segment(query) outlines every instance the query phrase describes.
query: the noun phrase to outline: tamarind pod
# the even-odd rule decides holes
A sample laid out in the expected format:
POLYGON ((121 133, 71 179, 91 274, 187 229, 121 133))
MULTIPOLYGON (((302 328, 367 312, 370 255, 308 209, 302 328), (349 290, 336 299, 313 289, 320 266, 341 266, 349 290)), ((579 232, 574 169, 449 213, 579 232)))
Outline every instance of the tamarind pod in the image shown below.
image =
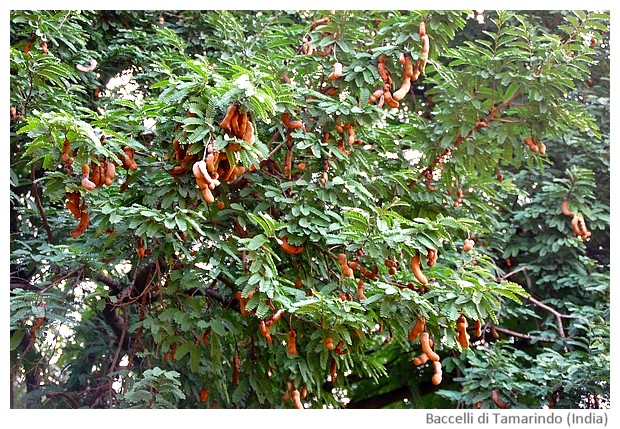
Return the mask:
POLYGON ((338 262, 341 266, 346 264, 347 263, 347 259, 346 254, 342 253, 339 253, 337 257, 338 262))
POLYGON ((199 402, 204 403, 208 399, 209 393, 207 389, 203 388, 202 388, 199 395, 199 402))
POLYGON ((429 282, 428 281, 426 277, 422 272, 420 268, 419 254, 416 253, 411 259, 410 265, 413 273, 416 278, 421 284, 425 285, 429 282))
POLYGON ((328 175, 327 171, 323 171, 323 173, 321 179, 319 179, 319 181, 321 184, 325 184, 328 180, 328 175))
POLYGON ((480 320, 475 320, 474 324, 475 330, 475 336, 479 338, 480 337, 482 336, 482 324, 480 320))
POLYGON ((246 142, 251 145, 255 142, 254 129, 252 122, 248 120, 247 122, 247 126, 246 131, 242 139, 246 142))
POLYGON ((384 62, 378 62, 377 67, 378 72, 382 80, 387 84, 391 84, 391 77, 386 67, 384 62))
POLYGON ((232 380, 233 386, 237 386, 239 384, 239 380, 240 362, 238 354, 235 354, 233 358, 233 369, 232 380))
POLYGON ((355 141, 355 131, 353 127, 352 126, 347 130, 348 134, 348 141, 349 145, 353 145, 355 141))
POLYGON ((265 336, 269 334, 269 332, 267 328, 264 320, 261 320, 259 323, 259 330, 261 334, 261 335, 265 336))
POLYGON ((297 354, 296 345, 296 332, 295 330, 291 330, 288 334, 287 345, 289 355, 293 356, 297 354))
POLYGON ((201 193, 206 202, 209 204, 213 203, 215 200, 215 199, 211 191, 208 187, 207 187, 203 189, 202 188, 201 193))
POLYGON ((291 149, 289 148, 286 152, 284 163, 283 171, 285 176, 290 180, 291 178, 291 174, 293 154, 291 149))
POLYGON ((295 408, 298 409, 304 409, 303 405, 301 402, 300 396, 300 392, 296 389, 294 389, 291 393, 291 399, 295 408))
POLYGON ((246 309, 246 305, 248 300, 247 298, 243 298, 242 294, 240 291, 236 291, 234 297, 239 301, 240 307, 240 312, 243 317, 247 317, 248 313, 246 309))
POLYGON ((337 117, 335 120, 336 129, 338 133, 340 133, 344 132, 344 129, 339 119, 337 117))
POLYGON ((357 260, 353 260, 353 261, 348 262, 348 266, 353 270, 357 270, 358 266, 359 266, 359 262, 357 260))
POLYGON ((287 113, 283 113, 282 116, 283 123, 287 128, 296 129, 302 129, 304 126, 303 122, 299 120, 290 120, 289 114, 287 113))
POLYGON ((175 158, 177 162, 181 162, 183 159, 185 155, 182 147, 181 146, 179 141, 175 138, 172 143, 173 143, 173 146, 175 154, 175 158))
POLYGON ((316 20, 311 24, 310 31, 314 30, 317 27, 321 25, 323 25, 330 21, 332 19, 329 17, 325 17, 327 18, 323 18, 316 20))
POLYGON ((67 193, 66 196, 67 200, 65 205, 71 212, 75 218, 81 218, 81 211, 79 206, 80 198, 80 194, 77 192, 73 192, 71 193, 67 193))
POLYGON ((527 136, 529 137, 525 137, 524 140, 525 144, 529 146, 530 147, 536 144, 534 142, 532 138, 533 137, 527 136))
POLYGON ((574 216, 574 214, 573 212, 569 210, 569 203, 568 199, 564 199, 561 206, 562 209, 562 213, 566 216, 574 216))
POLYGON ((266 327, 268 328, 273 324, 279 320, 285 312, 285 310, 283 309, 279 309, 269 320, 265 322, 266 327))
POLYGON ((426 355, 423 351, 421 354, 413 359, 413 363, 415 366, 419 366, 424 364, 429 360, 428 355, 426 355))
POLYGON ((433 267, 435 265, 437 257, 437 250, 433 249, 428 249, 427 256, 427 264, 429 267, 433 267))
POLYGON ((334 80, 341 77, 342 75, 342 71, 343 65, 339 62, 335 62, 333 66, 333 70, 328 76, 327 80, 330 81, 334 80))
POLYGON ((579 216, 577 215, 575 215, 572 220, 571 223, 575 236, 580 236, 581 234, 581 230, 579 226, 579 216))
POLYGON ((237 111, 238 108, 236 104, 231 104, 233 105, 229 106, 224 117, 220 123, 219 122, 219 127, 223 129, 225 129, 230 126, 230 124, 237 111))
POLYGON ((406 57, 403 51, 399 56, 399 62, 401 65, 405 65, 406 61, 406 57))
POLYGON ((331 87, 326 90, 326 94, 330 96, 336 95, 339 91, 339 88, 333 87, 331 87))
POLYGON ((464 240, 463 251, 466 252, 470 252, 473 248, 475 244, 476 243, 472 240, 470 239, 466 239, 464 240))
POLYGON ((403 79, 408 78, 412 78, 414 73, 414 69, 413 64, 411 57, 407 56, 405 56, 405 62, 402 75, 403 79))
POLYGON ((438 355, 433 351, 429 342, 430 338, 429 339, 429 334, 426 332, 422 332, 420 335, 420 342, 422 347, 422 351, 428 356, 431 361, 438 361, 439 359, 439 355, 438 355))
POLYGON ((424 61, 428 58, 430 43, 428 35, 425 34, 420 38, 422 46, 420 58, 424 61))
POLYGON ((408 334, 408 337, 409 341, 414 341, 419 335, 421 333, 425 330, 425 323, 426 321, 424 316, 419 316, 416 318, 416 322, 413 327, 408 334))
POLYGON ((461 347, 466 348, 470 347, 469 346, 469 340, 470 338, 466 331, 464 327, 461 327, 457 335, 457 340, 461 346, 461 347))
POLYGON ((236 131, 235 135, 237 138, 243 138, 245 134, 247 127, 247 112, 242 112, 244 113, 238 113, 235 119, 236 119, 237 133, 236 131))
POLYGON ((84 163, 81 170, 82 172, 82 176, 81 183, 83 187, 89 191, 93 191, 96 187, 95 183, 93 183, 90 179, 89 181, 90 168, 88 164, 89 163, 84 163))
POLYGON ((325 345, 326 349, 330 351, 334 349, 333 339, 331 337, 327 337, 325 341, 325 345))
POLYGON ((384 262, 385 266, 390 267, 396 268, 398 265, 398 263, 389 259, 385 259, 384 262))
POLYGON ((279 238, 282 242, 282 244, 280 244, 281 249, 285 251, 287 253, 295 255, 300 254, 304 249, 304 245, 296 246, 294 246, 288 243, 288 241, 287 236, 283 236, 279 238))
POLYGON ((399 102, 393 99, 393 98, 392 94, 388 91, 386 91, 383 96, 385 97, 385 102, 392 108, 398 108, 399 106, 399 102))
POLYGON ((421 65, 421 60, 417 60, 419 61, 416 61, 413 67, 413 70, 411 78, 412 81, 417 81, 422 72, 421 65))
POLYGON ((580 235, 582 238, 582 239, 587 236, 588 238, 591 234, 590 231, 587 229, 584 218, 581 216, 579 216, 579 221, 580 235))
POLYGON ((70 142, 67 138, 63 144, 63 148, 61 154, 61 160, 67 164, 70 165, 74 162, 73 158, 69 155, 70 147, 70 142))
POLYGON ((206 157, 205 160, 206 168, 208 173, 212 173, 216 172, 215 163, 215 157, 213 153, 209 153, 206 157))
POLYGON ((499 408, 504 409, 509 408, 510 404, 505 402, 501 400, 499 396, 499 392, 497 389, 493 389, 491 393, 491 397, 493 401, 499 408))
POLYGON ((368 101, 369 103, 373 103, 384 94, 384 91, 382 87, 374 91, 369 97, 368 101))
POLYGON ((105 174, 106 178, 109 178, 111 182, 113 180, 115 176, 116 166, 113 162, 108 162, 106 166, 106 170, 105 174))
POLYGON ((541 155, 545 155, 546 153, 546 145, 541 141, 538 146, 539 152, 541 155))
POLYGON ((442 367, 440 362, 438 361, 434 361, 433 364, 434 374, 431 380, 434 385, 438 385, 441 383, 442 379, 442 367))
POLYGON ((96 185, 94 186, 98 187, 101 185, 101 178, 99 166, 93 162, 91 162, 92 175, 92 179, 90 180, 96 185))
POLYGON ((89 224, 90 220, 90 216, 88 212, 84 211, 82 211, 80 216, 80 220, 76 228, 70 232, 71 237, 76 238, 82 235, 86 230, 89 224))
POLYGON ((364 293, 364 282, 361 278, 358 282, 357 295, 359 300, 366 300, 367 298, 364 293))
POLYGON ((401 100, 409 93, 411 85, 411 81, 410 78, 404 78, 404 79, 400 88, 400 89, 393 93, 392 96, 393 99, 398 101, 401 100))
POLYGON ((337 378, 337 363, 334 357, 333 359, 332 357, 330 370, 331 382, 334 383, 335 383, 337 378))
POLYGON ((303 283, 301 279, 296 279, 295 282, 295 288, 300 289, 302 287, 303 283))
POLYGON ((420 37, 426 35, 426 26, 425 21, 421 21, 419 25, 419 33, 420 37))
POLYGON ((494 339, 499 339, 499 334, 493 325, 492 327, 491 325, 490 330, 492 335, 494 339))

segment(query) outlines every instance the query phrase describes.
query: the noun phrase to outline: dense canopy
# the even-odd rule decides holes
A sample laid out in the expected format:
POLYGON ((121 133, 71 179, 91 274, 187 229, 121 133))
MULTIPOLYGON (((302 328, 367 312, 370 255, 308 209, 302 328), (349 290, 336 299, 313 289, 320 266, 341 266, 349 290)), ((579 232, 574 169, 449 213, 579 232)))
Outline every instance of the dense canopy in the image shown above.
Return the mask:
POLYGON ((609 191, 609 15, 604 11, 350 11, 115 11, 23 10, 10 13, 10 262, 11 408, 603 408, 609 406, 609 292, 610 244, 609 191))

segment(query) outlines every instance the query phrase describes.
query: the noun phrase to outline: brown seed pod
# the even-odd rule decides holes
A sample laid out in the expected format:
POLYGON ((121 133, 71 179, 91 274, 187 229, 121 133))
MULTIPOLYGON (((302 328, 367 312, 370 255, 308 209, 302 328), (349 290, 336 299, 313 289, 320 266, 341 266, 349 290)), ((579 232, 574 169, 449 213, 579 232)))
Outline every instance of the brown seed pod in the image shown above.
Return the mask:
POLYGON ((411 259, 410 265, 413 273, 417 280, 424 285, 428 284, 428 280, 426 277, 422 272, 420 267, 419 254, 416 253, 411 259))
POLYGON ((241 291, 236 291, 235 294, 235 298, 239 301, 240 307, 240 311, 242 316, 245 317, 249 314, 248 313, 246 309, 246 306, 248 299, 243 297, 241 291))
POLYGON ((236 115, 238 108, 236 104, 231 104, 233 105, 229 106, 225 115, 221 122, 219 123, 219 127, 223 129, 226 129, 230 127, 231 123, 231 122, 236 115))
POLYGON ((569 203, 568 199, 565 198, 562 203, 561 207, 562 209, 562 213, 566 216, 570 217, 574 216, 574 214, 569 208, 569 203))
POLYGON ((90 172, 90 168, 88 164, 89 163, 84 163, 81 170, 82 172, 82 176, 81 183, 83 187, 89 191, 91 191, 95 189, 96 188, 96 184, 92 182, 89 178, 90 172))
POLYGON ((205 388, 203 387, 200 392, 199 397, 199 402, 203 403, 207 401, 209 395, 209 391, 205 388))
POLYGON ((420 37, 425 36, 426 34, 426 25, 425 21, 421 21, 419 25, 419 33, 420 37))
POLYGON ((377 70, 381 78, 384 82, 386 84, 391 85, 392 82, 391 77, 387 68, 385 64, 387 57, 385 54, 380 54, 378 58, 377 59, 377 70))
POLYGON ((420 342, 422 347, 422 351, 428 356, 431 361, 439 361, 439 355, 438 355, 431 349, 429 334, 426 332, 422 332, 420 335, 420 342))
POLYGON ((296 389, 294 389, 291 393, 291 399, 295 408, 298 409, 304 409, 303 405, 301 402, 300 396, 300 392, 296 389))
POLYGON ((90 216, 88 212, 84 211, 82 211, 80 216, 80 220, 76 228, 70 232, 71 237, 76 238, 82 235, 86 230, 89 224, 90 220, 90 216))
POLYGON ((434 385, 438 385, 441 383, 442 379, 442 366, 440 362, 438 361, 434 361, 433 364, 434 374, 431 380, 434 385))
POLYGON ((419 316, 416 318, 416 322, 408 334, 408 339, 409 341, 413 341, 417 339, 420 333, 424 332, 425 328, 425 325, 426 321, 424 316, 419 316))
POLYGON ((499 396, 499 392, 497 389, 493 389, 491 393, 491 397, 493 401, 499 408, 504 409, 509 408, 510 404, 505 402, 501 400, 499 396))
POLYGON ((348 266, 347 258, 345 254, 341 252, 338 256, 338 262, 340 266, 342 272, 345 277, 354 278, 354 273, 352 269, 348 266))
POLYGON ((134 149, 127 146, 123 147, 123 149, 125 153, 125 155, 122 160, 123 164, 123 168, 134 171, 138 168, 137 164, 134 158, 135 153, 134 149))
POLYGON ((327 18, 322 18, 315 21, 311 24, 310 31, 312 31, 317 27, 325 24, 329 22, 332 19, 329 17, 325 17, 327 18))
POLYGON ((468 334, 466 329, 468 325, 465 317, 461 315, 457 321, 457 340, 461 346, 461 347, 465 348, 469 348, 469 340, 470 338, 468 334))
POLYGON ((279 246, 287 253, 294 255, 300 254, 304 249, 304 245, 294 246, 288 243, 288 241, 287 236, 283 236, 279 238, 282 242, 283 243, 279 246))
POLYGON ((80 192, 73 192, 71 193, 67 193, 66 196, 67 200, 65 205, 70 211, 74 217, 79 219, 81 217, 80 202, 80 192))
POLYGON ((327 337, 325 340, 325 345, 326 349, 330 351, 334 349, 333 339, 331 337, 327 337))
POLYGON ((427 355, 423 352, 421 354, 413 359, 413 363, 415 366, 419 366, 425 364, 429 359, 427 355))
POLYGON ((342 75, 343 65, 339 62, 335 62, 333 66, 333 68, 332 72, 328 75, 327 80, 331 82, 331 81, 341 77, 342 75))
POLYGON ((358 282, 357 295, 359 300, 366 300, 367 298, 364 293, 364 281, 361 279, 360 278, 358 282))
POLYGON ((482 336, 482 324, 480 320, 475 320, 474 324, 475 332, 475 336, 479 338, 480 337, 482 336))
POLYGON ((62 151, 61 155, 61 159, 65 164, 69 165, 73 164, 74 160, 69 154, 70 150, 70 142, 67 138, 64 142, 62 151))
POLYGON ((398 108, 399 106, 399 102, 394 99, 392 95, 389 91, 385 91, 383 95, 385 102, 391 108, 398 108))
POLYGON ((290 118, 290 114, 286 112, 281 115, 281 116, 283 124, 288 128, 295 129, 300 129, 304 127, 304 125, 302 121, 296 120, 291 120, 290 118))
POLYGON ((334 357, 333 359, 332 357, 330 371, 331 381, 332 383, 336 382, 337 378, 337 363, 334 357))
POLYGON ((289 355, 293 356, 297 354, 296 345, 296 332, 295 330, 291 330, 288 334, 287 346, 289 355))
POLYGON ((233 358, 233 369, 232 380, 233 386, 237 386, 239 383, 240 362, 240 360, 238 354, 235 354, 233 358))
POLYGON ((369 97, 368 101, 369 103, 373 103, 382 96, 383 96, 384 92, 384 91, 383 87, 376 89, 369 97))
POLYGON ((111 185, 115 176, 116 167, 114 163, 108 161, 106 164, 105 177, 105 181, 107 186, 111 185))
POLYGON ((465 239, 464 241, 463 250, 465 252, 469 252, 472 250, 473 250, 475 243, 473 240, 469 239, 465 239))

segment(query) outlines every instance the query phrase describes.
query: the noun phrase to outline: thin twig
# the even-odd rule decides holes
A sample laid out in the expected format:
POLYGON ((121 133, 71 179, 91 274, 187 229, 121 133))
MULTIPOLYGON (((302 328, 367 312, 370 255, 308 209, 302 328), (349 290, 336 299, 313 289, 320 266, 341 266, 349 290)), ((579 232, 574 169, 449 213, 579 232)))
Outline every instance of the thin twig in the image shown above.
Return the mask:
POLYGON ((515 337, 531 340, 534 340, 544 342, 554 342, 554 340, 541 337, 539 337, 533 336, 529 334, 525 334, 507 329, 496 325, 494 325, 495 330, 515 337))
POLYGON ((40 199, 38 191, 38 187, 34 180, 36 180, 34 162, 31 166, 31 171, 32 189, 34 198, 39 211, 42 218, 43 223, 47 233, 50 244, 55 244, 54 236, 53 235, 46 216, 45 211, 40 199))

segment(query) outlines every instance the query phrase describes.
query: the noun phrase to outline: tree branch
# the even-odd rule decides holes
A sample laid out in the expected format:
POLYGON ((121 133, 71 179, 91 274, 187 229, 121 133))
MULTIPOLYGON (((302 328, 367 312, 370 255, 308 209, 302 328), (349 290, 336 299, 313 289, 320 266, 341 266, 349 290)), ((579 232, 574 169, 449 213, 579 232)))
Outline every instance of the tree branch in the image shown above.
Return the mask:
POLYGON ((559 334, 561 338, 566 338, 565 331, 564 333, 562 318, 568 318, 571 316, 561 314, 558 311, 535 299, 531 295, 527 299, 539 307, 549 312, 555 316, 557 321, 558 326, 559 334))
POLYGON ((54 236, 53 235, 46 216, 45 211, 40 199, 38 191, 38 187, 35 181, 36 179, 35 173, 34 162, 31 166, 31 177, 32 183, 31 185, 34 198, 42 219, 44 227, 47 233, 49 242, 52 244, 55 244, 54 236))

